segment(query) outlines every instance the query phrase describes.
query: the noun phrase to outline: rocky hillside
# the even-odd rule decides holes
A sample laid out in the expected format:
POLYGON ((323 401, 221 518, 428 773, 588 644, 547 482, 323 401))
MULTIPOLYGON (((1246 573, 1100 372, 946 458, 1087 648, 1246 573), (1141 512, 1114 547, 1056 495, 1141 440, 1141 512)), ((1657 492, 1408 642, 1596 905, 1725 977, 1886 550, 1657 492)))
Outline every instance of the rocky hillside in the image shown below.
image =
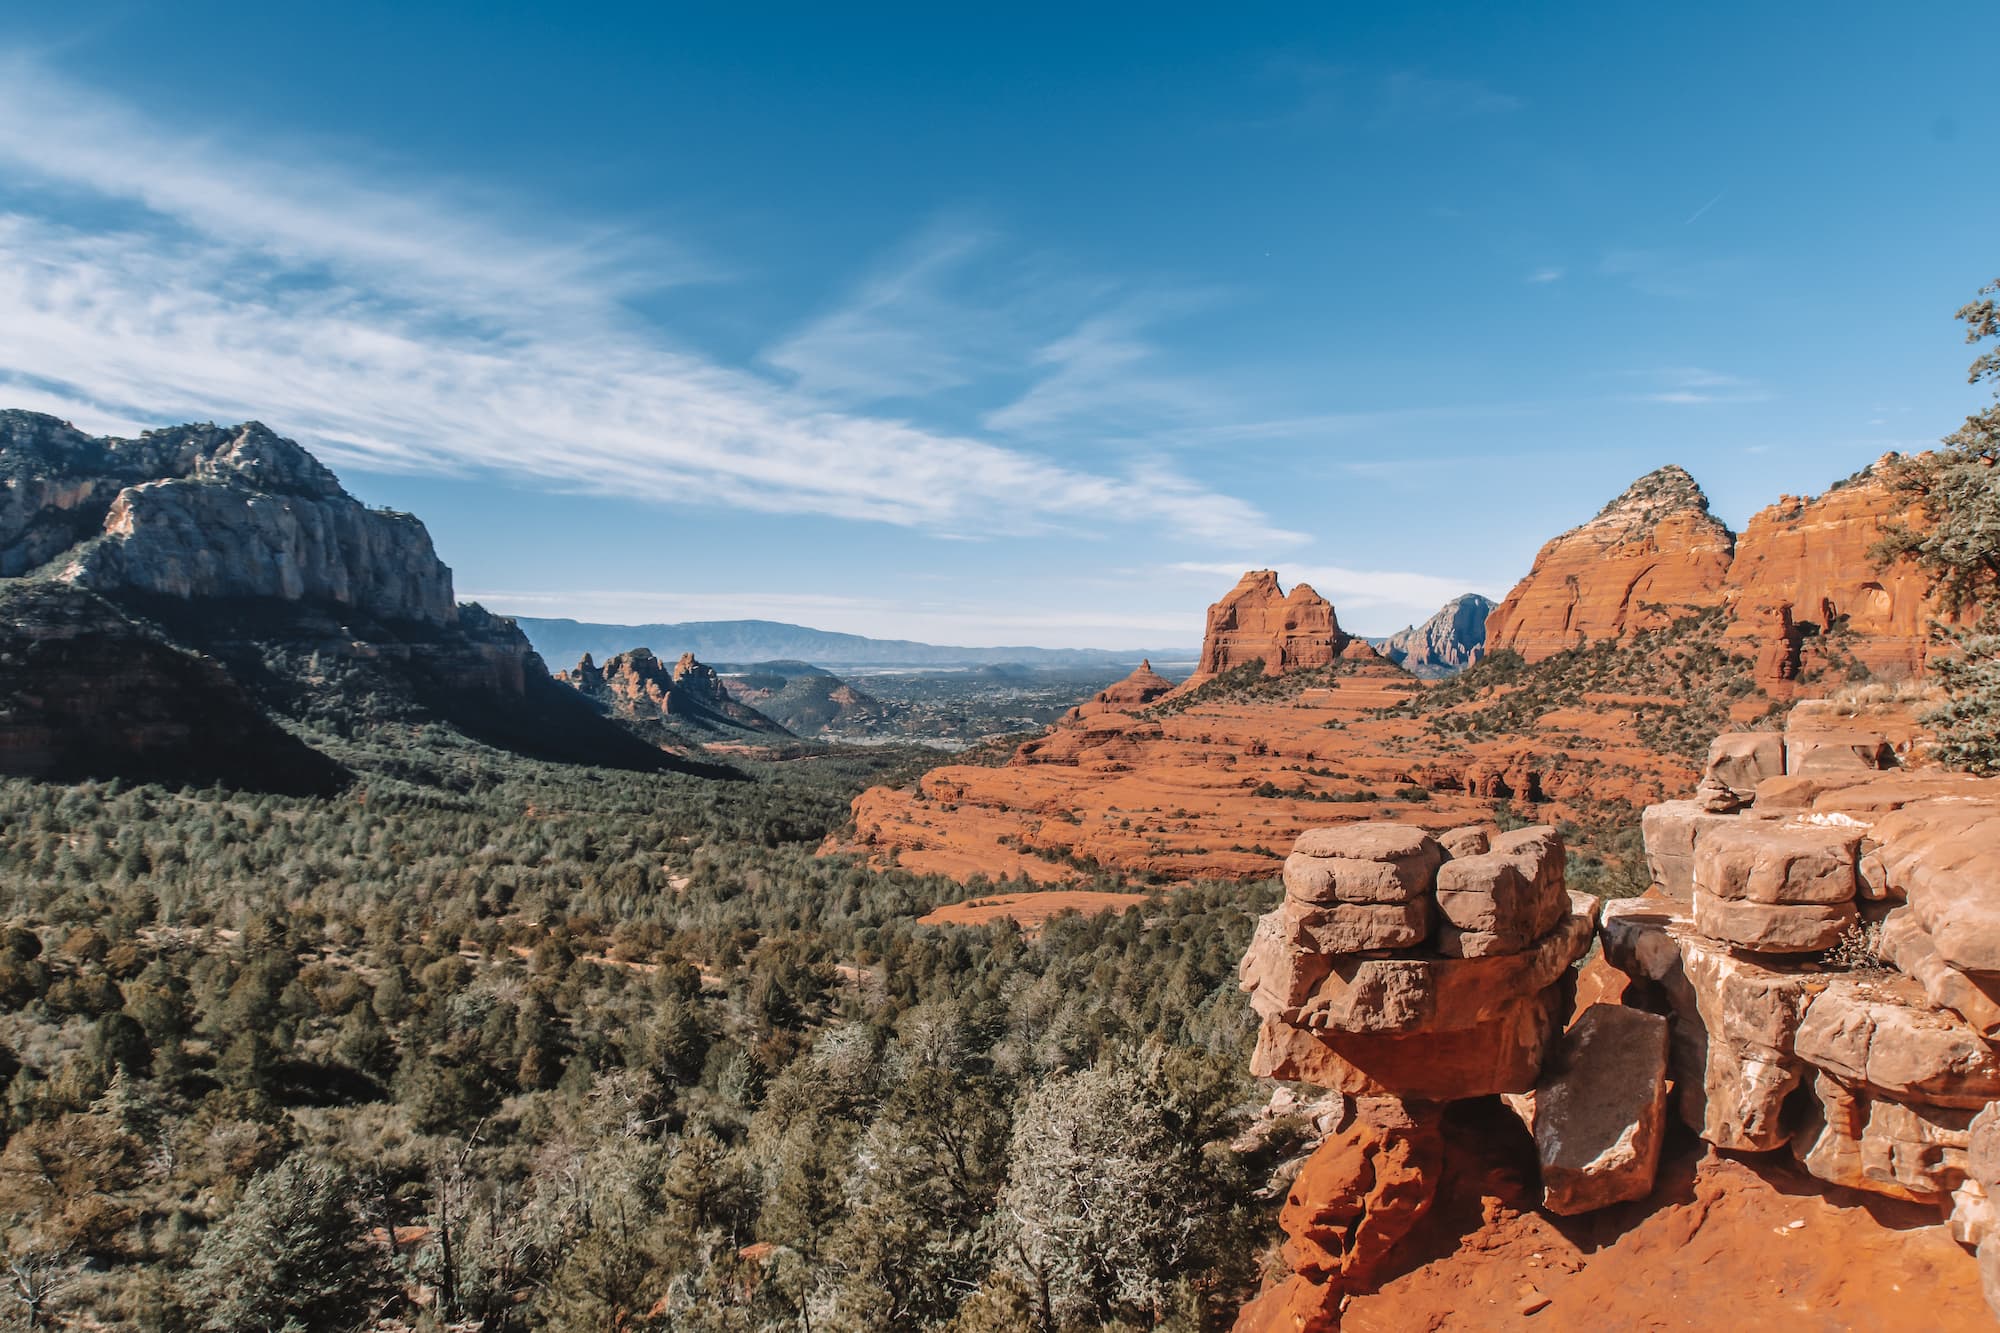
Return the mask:
POLYGON ((785 726, 733 697, 715 669, 684 653, 670 669, 647 649, 641 648, 614 655, 599 667, 587 653, 573 670, 555 676, 611 715, 634 723, 663 723, 675 729, 696 733, 705 738, 791 735, 785 726))
POLYGON ((322 785, 329 764, 297 761, 299 747, 267 715, 338 733, 375 722, 443 721, 479 739, 541 757, 653 769, 678 763, 599 717, 570 691, 557 686, 514 623, 453 600, 451 577, 419 519, 362 506, 305 449, 257 424, 179 426, 128 439, 94 438, 51 416, 0 411, 0 587, 24 612, 10 623, 8 667, 17 683, 6 720, 16 741, 0 755, 5 772, 233 781, 249 785, 322 785), (217 744, 220 736, 242 737, 241 750, 217 744))
POLYGON ((1721 609, 1732 644, 1757 662, 1759 682, 1784 694, 1815 660, 1843 654, 1878 674, 1910 675, 1921 668, 1936 607, 1926 602, 1922 573, 1907 563, 1877 570, 1868 552, 1892 524, 1919 521, 1907 498, 1890 484, 1891 455, 1816 498, 1785 497, 1753 516, 1743 534, 1735 534, 1710 514, 1707 496, 1684 470, 1671 466, 1647 475, 1590 521, 1545 544, 1529 573, 1487 619, 1486 651, 1513 650, 1531 662, 1599 640, 1624 641, 1693 611, 1721 609))
POLYGON ((1496 604, 1480 594, 1466 594, 1449 602, 1421 625, 1412 625, 1383 641, 1378 648, 1384 657, 1421 678, 1434 679, 1452 675, 1479 660, 1484 655, 1487 619, 1496 604))
POLYGON ((1285 848, 1302 829, 1336 821, 1399 817, 1437 829, 1489 816, 1501 801, 1614 834, 1622 819, 1694 781, 1700 746, 1678 738, 1699 725, 1701 743, 1734 703, 1759 716, 1769 701, 1732 695, 1723 682, 1749 668, 1721 651, 1713 625, 1660 631, 1652 652, 1578 669, 1568 660, 1524 668, 1515 654, 1472 668, 1433 696, 1423 683, 1353 639, 1336 648, 1333 609, 1326 607, 1316 643, 1288 629, 1262 649, 1321 662, 1272 675, 1245 628, 1244 587, 1269 587, 1261 612, 1282 628, 1289 599, 1252 573, 1209 615, 1219 637, 1203 654, 1210 662, 1244 659, 1227 670, 1163 690, 1164 679, 1144 670, 1074 710, 998 767, 962 763, 933 769, 908 788, 873 788, 854 801, 856 837, 863 850, 914 869, 961 878, 1020 876, 1047 883, 1075 881, 1104 869, 1159 880, 1265 877, 1277 873, 1285 848), (1698 676, 1700 719, 1682 719, 1690 704, 1659 691, 1698 676), (1577 676, 1585 685, 1558 690, 1542 677, 1577 676), (1622 673, 1626 664, 1647 667, 1644 678, 1622 673))
POLYGON ((875 735, 890 728, 895 712, 887 704, 831 672, 795 660, 755 663, 731 674, 726 682, 732 695, 777 721, 796 734, 807 736, 824 734, 875 735))

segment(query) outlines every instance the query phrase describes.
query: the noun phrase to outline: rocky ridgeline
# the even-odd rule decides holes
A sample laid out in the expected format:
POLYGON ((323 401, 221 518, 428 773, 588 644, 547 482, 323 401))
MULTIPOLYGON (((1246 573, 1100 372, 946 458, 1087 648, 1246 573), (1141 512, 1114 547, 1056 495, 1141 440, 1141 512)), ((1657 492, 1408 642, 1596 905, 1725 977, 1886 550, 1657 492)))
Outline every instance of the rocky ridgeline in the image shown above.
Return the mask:
POLYGON ((549 758, 644 768, 676 763, 599 716, 554 682, 514 622, 454 601, 452 578, 418 518, 365 507, 304 448, 259 424, 178 426, 127 439, 91 437, 52 416, 0 411, 0 666, 10 688, 0 711, 0 772, 55 778, 130 776, 162 781, 217 780, 278 789, 325 789, 341 771, 277 728, 262 710, 324 720, 442 719, 492 744, 549 758))
POLYGON ((456 619, 450 570, 438 559, 423 524, 411 515, 370 509, 346 493, 332 473, 301 447, 254 421, 236 426, 188 425, 148 433, 134 440, 95 439, 52 417, 22 412, 0 412, 0 576, 18 576, 59 557, 56 579, 107 594, 136 593, 178 598, 253 598, 365 608, 374 617, 443 626, 456 619))
POLYGON ((706 732, 733 731, 789 736, 787 729, 752 707, 733 698, 719 673, 687 652, 670 668, 649 649, 639 648, 608 657, 601 667, 586 653, 575 668, 554 677, 616 715, 635 722, 662 722, 706 732))
POLYGON ((1710 514, 1708 498, 1688 473, 1671 465, 1641 478, 1591 520, 1543 545, 1529 573, 1486 620, 1486 650, 1515 650, 1532 662, 1596 640, 1622 640, 1693 613, 1719 609, 1727 618, 1726 636, 1757 661, 1757 681, 1767 689, 1786 688, 1805 671, 1810 651, 1829 652, 1826 636, 1839 632, 1841 649, 1878 674, 1913 675, 1925 660, 1929 625, 1939 614, 1920 569, 1906 561, 1878 569, 1870 550, 1894 524, 1921 524, 1923 515, 1891 481, 1896 460, 1893 455, 1813 500, 1787 496, 1755 514, 1739 536, 1710 514))
POLYGON ((1825 1184, 1936 1208, 1956 1239, 1975 1249, 1989 1301, 2000 1311, 2000 907, 2000 782, 1900 765, 1921 749, 1906 716, 1855 716, 1818 702, 1794 708, 1784 731, 1719 736, 1696 797, 1647 809, 1643 835, 1655 885, 1646 896, 1603 904, 1561 890, 1562 845, 1552 829, 1458 830, 1432 838, 1407 825, 1359 824, 1302 835, 1285 869, 1286 901, 1260 922, 1241 972, 1261 1023, 1253 1070, 1330 1089, 1348 1098, 1292 1184, 1282 1216, 1291 1275, 1243 1310, 1239 1331, 1334 1329, 1344 1297, 1372 1288, 1410 1257, 1397 1248, 1425 1216, 1436 1188, 1442 1103, 1499 1092, 1533 1132, 1545 1211, 1572 1215, 1650 1196, 1670 1111, 1711 1146, 1743 1153, 1784 1153, 1825 1184), (1604 954, 1590 969, 1593 991, 1620 1000, 1571 1009, 1570 964, 1589 950, 1594 926, 1604 954))

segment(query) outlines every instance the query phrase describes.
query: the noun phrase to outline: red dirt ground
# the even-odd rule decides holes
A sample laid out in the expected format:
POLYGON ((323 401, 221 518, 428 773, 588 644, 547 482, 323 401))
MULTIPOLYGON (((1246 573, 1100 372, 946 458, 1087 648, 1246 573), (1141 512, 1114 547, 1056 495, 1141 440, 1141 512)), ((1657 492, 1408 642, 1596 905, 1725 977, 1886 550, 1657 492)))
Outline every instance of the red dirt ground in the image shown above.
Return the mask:
POLYGON ((1517 1122, 1495 1106, 1456 1108, 1448 1125, 1446 1181, 1411 1260, 1420 1265, 1348 1303, 1343 1333, 1411 1333, 1418 1330, 1719 1330, 1787 1333, 1993 1330, 1996 1322, 1983 1301, 1975 1258, 1951 1240, 1936 1211, 1827 1187, 1805 1175, 1782 1153, 1738 1157, 1713 1153, 1683 1132, 1673 1142, 1652 1197, 1575 1219, 1554 1218, 1531 1209, 1532 1151, 1517 1122))

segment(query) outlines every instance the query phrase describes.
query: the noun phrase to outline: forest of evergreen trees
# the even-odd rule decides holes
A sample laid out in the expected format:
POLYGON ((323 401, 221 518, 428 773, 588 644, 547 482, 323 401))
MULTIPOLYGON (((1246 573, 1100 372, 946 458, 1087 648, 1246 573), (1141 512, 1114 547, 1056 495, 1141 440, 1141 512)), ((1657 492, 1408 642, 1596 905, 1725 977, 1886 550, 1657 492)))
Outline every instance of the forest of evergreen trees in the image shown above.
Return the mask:
POLYGON ((1059 918, 1040 932, 914 924, 935 903, 993 891, 814 855, 853 794, 895 757, 832 753, 765 766, 743 783, 531 763, 434 727, 378 725, 352 738, 315 737, 362 776, 331 800, 100 784, 0 783, 0 1076, 7 1090, 0 1204, 7 1254, 5 1316, 24 1326, 172 1330, 1225 1328, 1269 1249, 1277 1201, 1258 1188, 1296 1137, 1237 1154, 1227 1143, 1262 1095, 1244 1071, 1255 1029, 1234 966, 1275 886, 1192 885, 1119 916, 1059 918))

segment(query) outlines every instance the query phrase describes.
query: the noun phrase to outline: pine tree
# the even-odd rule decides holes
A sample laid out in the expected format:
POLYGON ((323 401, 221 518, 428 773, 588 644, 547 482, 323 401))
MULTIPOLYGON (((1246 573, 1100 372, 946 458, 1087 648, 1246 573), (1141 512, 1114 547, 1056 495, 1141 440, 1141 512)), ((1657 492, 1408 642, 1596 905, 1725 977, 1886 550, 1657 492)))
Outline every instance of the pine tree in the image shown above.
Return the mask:
POLYGON ((193 1326, 207 1333, 268 1333, 346 1329, 357 1326, 376 1277, 351 1206, 352 1182, 341 1169, 293 1156, 251 1180, 237 1208, 204 1237, 181 1287, 182 1302, 193 1326))

